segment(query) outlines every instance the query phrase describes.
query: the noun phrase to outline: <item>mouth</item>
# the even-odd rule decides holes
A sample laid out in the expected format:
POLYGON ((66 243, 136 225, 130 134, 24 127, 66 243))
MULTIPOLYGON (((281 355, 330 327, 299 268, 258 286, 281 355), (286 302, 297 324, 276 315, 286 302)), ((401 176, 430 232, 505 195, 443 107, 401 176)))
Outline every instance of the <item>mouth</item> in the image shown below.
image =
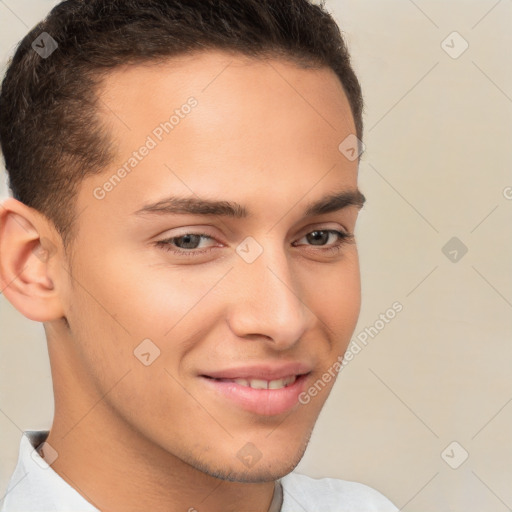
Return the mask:
POLYGON ((248 376, 241 378, 223 378, 206 375, 200 375, 201 380, 205 384, 206 392, 210 393, 213 399, 220 402, 224 405, 228 403, 230 407, 234 405, 243 410, 257 415, 268 416, 279 415, 289 411, 299 405, 299 396, 306 388, 306 382, 311 372, 300 374, 293 374, 275 379, 252 378, 248 376))

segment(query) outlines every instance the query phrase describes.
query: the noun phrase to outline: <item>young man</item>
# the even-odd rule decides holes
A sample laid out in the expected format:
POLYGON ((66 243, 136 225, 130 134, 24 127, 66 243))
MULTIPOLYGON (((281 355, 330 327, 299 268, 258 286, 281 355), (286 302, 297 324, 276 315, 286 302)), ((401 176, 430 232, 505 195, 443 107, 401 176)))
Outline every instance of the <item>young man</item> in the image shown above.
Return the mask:
POLYGON ((28 431, 22 436, 18 463, 3 502, 3 511, 196 511, 200 512, 387 511, 397 510, 382 494, 362 484, 329 478, 315 479, 292 472, 302 458, 315 423, 333 385, 360 311, 360 275, 353 231, 364 197, 357 188, 358 160, 362 135, 362 97, 338 28, 325 9, 302 0, 68 0, 60 4, 22 40, 7 71, 1 94, 1 143, 13 195, 0 208, 0 285, 6 298, 27 318, 44 324, 53 376, 55 415, 50 431, 28 431))

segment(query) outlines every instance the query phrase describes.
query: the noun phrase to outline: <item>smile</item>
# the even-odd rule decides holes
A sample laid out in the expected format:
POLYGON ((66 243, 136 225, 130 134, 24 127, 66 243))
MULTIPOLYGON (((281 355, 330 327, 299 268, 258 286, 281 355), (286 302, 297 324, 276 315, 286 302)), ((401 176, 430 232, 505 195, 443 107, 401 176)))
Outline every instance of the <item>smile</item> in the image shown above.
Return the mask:
POLYGON ((205 386, 208 393, 212 393, 212 398, 254 414, 266 416, 278 415, 288 412, 293 408, 300 405, 298 398, 300 393, 304 391, 309 374, 295 374, 276 379, 268 380, 260 378, 216 378, 202 374, 201 379, 205 386))

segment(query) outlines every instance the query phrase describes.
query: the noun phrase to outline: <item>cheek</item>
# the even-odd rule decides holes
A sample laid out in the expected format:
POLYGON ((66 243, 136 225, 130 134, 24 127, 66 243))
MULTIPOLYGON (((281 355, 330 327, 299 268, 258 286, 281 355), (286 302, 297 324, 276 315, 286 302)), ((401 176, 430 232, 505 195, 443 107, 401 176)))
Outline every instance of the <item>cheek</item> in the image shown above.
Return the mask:
POLYGON ((81 282, 87 283, 87 289, 76 284, 72 296, 73 309, 69 319, 80 370, 86 377, 82 383, 103 397, 106 404, 126 421, 137 423, 140 418, 151 418, 156 425, 168 424, 170 418, 182 417, 177 414, 185 411, 185 418, 197 413, 198 405, 192 401, 180 383, 182 379, 180 361, 197 340, 206 335, 206 331, 193 313, 199 312, 199 308, 192 308, 207 290, 203 290, 208 283, 194 283, 199 289, 158 279, 130 280, 125 267, 122 276, 119 271, 123 266, 110 265, 108 274, 98 272, 98 268, 80 268, 81 282))
POLYGON ((105 254, 96 264, 89 264, 82 272, 93 302, 100 304, 103 311, 102 323, 115 325, 134 341, 147 338, 163 340, 171 337, 194 317, 197 325, 197 317, 204 310, 203 301, 224 271, 218 267, 204 267, 193 265, 173 266, 160 263, 156 264, 147 261, 142 257, 127 258, 126 254, 118 253, 105 254))
POLYGON ((339 343, 348 343, 356 326, 360 311, 361 301, 361 291, 360 274, 357 253, 354 247, 341 262, 331 265, 327 265, 316 272, 307 276, 304 284, 308 299, 306 303, 321 321, 320 324, 326 326, 327 336, 339 343))

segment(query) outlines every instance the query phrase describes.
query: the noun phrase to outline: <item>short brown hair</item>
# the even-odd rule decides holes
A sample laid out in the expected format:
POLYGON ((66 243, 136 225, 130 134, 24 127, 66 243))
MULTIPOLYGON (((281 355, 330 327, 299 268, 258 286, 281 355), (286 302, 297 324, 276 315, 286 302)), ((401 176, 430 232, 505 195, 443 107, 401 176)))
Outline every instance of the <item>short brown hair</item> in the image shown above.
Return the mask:
POLYGON ((76 215, 73 202, 82 179, 89 174, 98 173, 113 160, 114 150, 111 138, 100 122, 96 110, 96 92, 102 77, 117 66, 161 59, 211 49, 227 50, 254 57, 283 57, 303 66, 330 67, 340 79, 350 104, 358 138, 362 140, 362 117, 363 101, 360 85, 351 65, 348 51, 338 26, 323 4, 316 5, 306 0, 66 0, 54 7, 46 18, 38 24, 22 39, 9 63, 0 93, 0 142, 9 178, 9 185, 15 198, 42 213, 51 220, 67 245, 76 215), (46 58, 32 46, 37 38, 46 37, 48 33, 59 46, 46 58))

